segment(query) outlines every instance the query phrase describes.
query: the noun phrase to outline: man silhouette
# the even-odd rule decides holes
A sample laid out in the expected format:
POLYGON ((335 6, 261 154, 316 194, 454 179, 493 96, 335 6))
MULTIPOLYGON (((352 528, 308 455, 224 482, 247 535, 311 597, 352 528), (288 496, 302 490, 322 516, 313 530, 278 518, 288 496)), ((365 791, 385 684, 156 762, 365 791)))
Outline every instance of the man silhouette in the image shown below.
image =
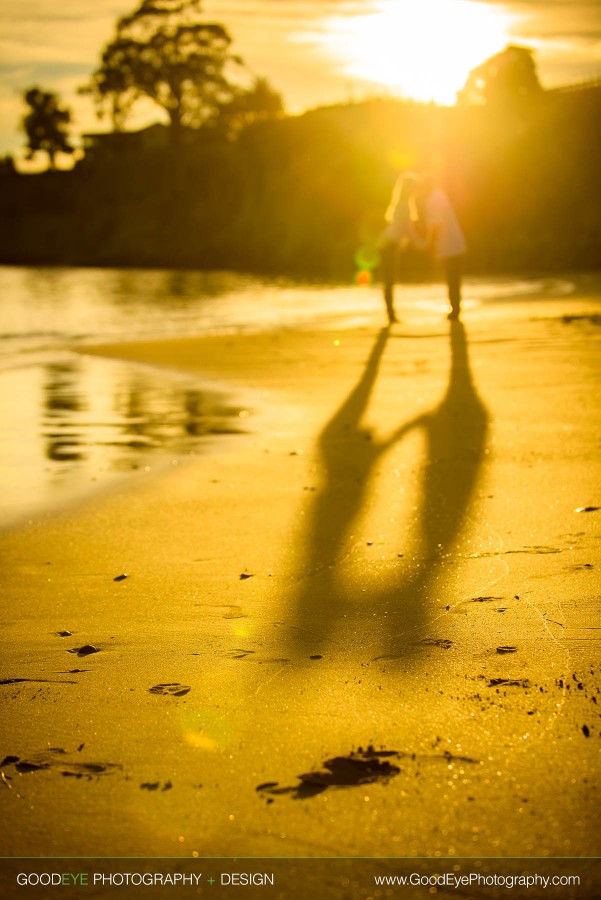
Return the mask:
POLYGON ((441 263, 444 270, 448 291, 448 296, 451 308, 448 318, 452 320, 458 319, 460 315, 463 262, 467 247, 464 235, 453 207, 446 193, 437 185, 435 177, 431 174, 422 176, 417 189, 417 200, 420 216, 424 219, 426 244, 435 259, 441 263))

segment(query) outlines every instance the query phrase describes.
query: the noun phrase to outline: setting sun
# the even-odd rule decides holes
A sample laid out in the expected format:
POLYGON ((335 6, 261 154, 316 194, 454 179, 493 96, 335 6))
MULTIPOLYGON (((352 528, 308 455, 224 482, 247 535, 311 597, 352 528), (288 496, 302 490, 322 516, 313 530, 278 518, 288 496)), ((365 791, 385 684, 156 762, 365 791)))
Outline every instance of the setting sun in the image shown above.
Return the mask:
POLYGON ((471 0, 420 0, 419 4, 385 0, 378 0, 371 12, 353 17, 333 17, 328 20, 325 41, 329 51, 335 54, 348 76, 373 82, 403 96, 422 101, 433 101, 443 104, 453 104, 470 71, 489 56, 501 50, 510 41, 509 30, 514 19, 505 11, 471 0))

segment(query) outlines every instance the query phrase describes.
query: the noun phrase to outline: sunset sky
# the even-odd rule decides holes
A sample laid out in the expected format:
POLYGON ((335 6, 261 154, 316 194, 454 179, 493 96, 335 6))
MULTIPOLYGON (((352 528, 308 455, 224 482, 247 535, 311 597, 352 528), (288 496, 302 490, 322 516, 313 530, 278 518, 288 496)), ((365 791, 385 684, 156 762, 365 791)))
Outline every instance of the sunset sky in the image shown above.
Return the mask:
MULTIPOLYGON (((310 108, 384 93, 452 104, 470 69, 511 42, 533 47, 540 77, 545 87, 601 76, 601 3, 597 0, 500 0, 300 0, 206 0, 203 10, 208 20, 223 22, 234 38, 234 48, 257 75, 264 75, 283 96, 287 112, 295 113, 310 108)), ((138 6, 137 0, 0 0, 0 153, 19 153, 24 139, 17 126, 25 108, 21 98, 24 89, 33 85, 58 92, 75 114, 74 132, 105 130, 109 124, 97 121, 91 100, 75 93, 97 65, 102 46, 112 37, 117 18, 138 6)), ((132 126, 158 119, 156 112, 148 110, 132 126)))

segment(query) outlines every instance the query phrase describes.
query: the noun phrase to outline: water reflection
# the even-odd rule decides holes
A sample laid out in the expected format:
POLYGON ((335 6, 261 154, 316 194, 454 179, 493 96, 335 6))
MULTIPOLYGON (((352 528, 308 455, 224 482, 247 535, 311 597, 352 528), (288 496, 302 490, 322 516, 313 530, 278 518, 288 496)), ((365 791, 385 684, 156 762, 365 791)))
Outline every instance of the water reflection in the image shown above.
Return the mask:
POLYGON ((189 455, 214 436, 243 433, 246 411, 217 386, 179 375, 117 361, 69 355, 41 366, 25 367, 3 373, 2 418, 7 427, 0 445, 0 469, 4 483, 3 525, 87 490, 96 483, 116 475, 156 466, 168 452, 171 458, 189 455))

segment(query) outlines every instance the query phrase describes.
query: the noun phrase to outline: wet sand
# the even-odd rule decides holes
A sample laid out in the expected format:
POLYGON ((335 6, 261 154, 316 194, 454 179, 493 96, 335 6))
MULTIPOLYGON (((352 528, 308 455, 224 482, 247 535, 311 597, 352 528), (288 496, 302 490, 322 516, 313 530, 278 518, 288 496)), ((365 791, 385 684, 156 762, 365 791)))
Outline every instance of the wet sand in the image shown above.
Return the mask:
POLYGON ((451 325, 442 317, 383 330, 377 317, 362 327, 175 340, 94 348, 90 352, 208 376, 256 393, 257 403, 245 423, 251 433, 234 437, 227 448, 0 536, 3 563, 2 772, 3 847, 5 856, 284 857, 599 857, 600 629, 598 586, 601 511, 599 378, 601 305, 597 296, 521 302, 465 315, 465 325, 451 325))

